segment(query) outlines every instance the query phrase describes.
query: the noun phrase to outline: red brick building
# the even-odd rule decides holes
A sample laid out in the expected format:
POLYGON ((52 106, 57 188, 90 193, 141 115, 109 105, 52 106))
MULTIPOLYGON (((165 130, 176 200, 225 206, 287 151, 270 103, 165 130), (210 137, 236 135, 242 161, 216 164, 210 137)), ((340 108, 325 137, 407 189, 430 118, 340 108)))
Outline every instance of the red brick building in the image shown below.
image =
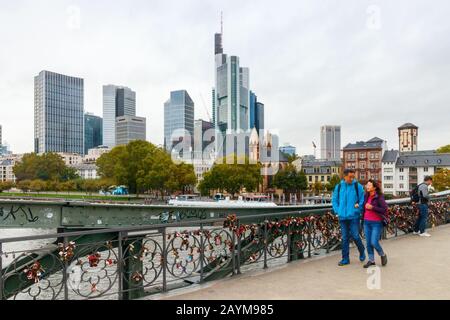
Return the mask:
POLYGON ((357 180, 363 184, 367 182, 370 179, 381 181, 382 177, 382 167, 381 163, 384 152, 386 148, 386 141, 376 137, 375 137, 366 142, 362 141, 354 143, 350 143, 343 148, 343 160, 344 168, 350 168, 355 170, 357 180))

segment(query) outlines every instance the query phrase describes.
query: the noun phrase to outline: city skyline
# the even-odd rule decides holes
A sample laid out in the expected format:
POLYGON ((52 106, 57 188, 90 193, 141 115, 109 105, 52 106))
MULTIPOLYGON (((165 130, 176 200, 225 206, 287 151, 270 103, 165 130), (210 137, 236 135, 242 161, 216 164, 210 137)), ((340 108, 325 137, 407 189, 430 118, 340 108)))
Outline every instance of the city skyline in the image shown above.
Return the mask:
POLYGON ((324 123, 337 123, 343 128, 342 145, 352 141, 369 139, 375 135, 387 140, 389 148, 396 148, 397 127, 403 123, 412 122, 421 128, 420 150, 433 149, 448 143, 449 128, 440 115, 448 111, 450 95, 445 89, 450 77, 445 57, 450 54, 450 46, 446 40, 450 26, 441 7, 448 7, 447 2, 432 8, 420 1, 394 3, 380 2, 381 24, 370 24, 369 5, 350 1, 345 10, 317 5, 311 2, 292 2, 285 6, 267 6, 256 12, 250 11, 256 2, 243 3, 247 20, 242 19, 243 13, 233 9, 234 1, 220 6, 196 0, 190 5, 180 2, 177 12, 171 12, 166 4, 154 5, 152 13, 148 4, 138 3, 122 13, 112 7, 108 16, 102 14, 103 1, 96 4, 80 1, 75 5, 64 3, 48 6, 21 1, 5 5, 0 16, 3 25, 21 25, 7 33, 5 28, 0 28, 0 33, 9 44, 2 53, 0 67, 3 71, 0 80, 0 98, 2 105, 3 140, 17 153, 33 151, 33 76, 43 69, 85 79, 85 111, 102 115, 102 85, 109 83, 123 84, 133 88, 139 96, 136 113, 148 119, 147 140, 162 145, 163 127, 163 113, 160 107, 164 102, 168 92, 178 88, 187 89, 196 104, 195 118, 209 119, 211 88, 214 84, 213 74, 214 58, 211 52, 215 32, 219 29, 220 11, 224 10, 224 44, 228 52, 239 55, 244 64, 252 70, 252 87, 263 99, 267 112, 266 128, 279 130, 282 142, 289 141, 303 154, 313 154, 311 140, 318 141, 317 127, 324 123), (29 31, 40 16, 46 18, 38 35, 29 31), (171 25, 163 24, 164 20, 178 17, 183 22, 171 25), (117 41, 129 39, 126 47, 117 47, 117 41), (38 52, 30 49, 40 41, 43 49, 38 52), (52 37, 62 37, 61 43, 52 41, 52 37), (20 44, 7 39, 22 38, 20 44), (292 28, 301 22, 302 29, 292 28), (128 63, 116 63, 120 58, 128 63), (143 38, 151 40, 142 44, 143 38), (399 5, 403 8, 399 17, 399 5), (77 25, 77 9, 80 19, 77 25), (164 18, 157 15, 163 11, 164 18))

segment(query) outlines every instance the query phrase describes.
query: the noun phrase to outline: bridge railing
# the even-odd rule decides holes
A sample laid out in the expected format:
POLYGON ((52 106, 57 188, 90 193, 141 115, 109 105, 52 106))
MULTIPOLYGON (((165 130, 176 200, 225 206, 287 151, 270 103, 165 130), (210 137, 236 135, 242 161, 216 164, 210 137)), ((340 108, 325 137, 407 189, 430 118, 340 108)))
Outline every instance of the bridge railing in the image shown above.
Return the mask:
MULTIPOLYGON (((340 234, 339 221, 329 209, 312 210, 256 215, 240 217, 231 214, 227 219, 213 219, 147 226, 78 231, 23 237, 0 239, 0 299, 133 299, 178 288, 254 270, 286 263, 296 260, 329 253, 340 248, 340 234)), ((416 216, 417 208, 406 201, 390 201, 389 206, 391 221, 384 234, 385 238, 398 236, 411 232, 416 216)), ((429 225, 434 226, 447 223, 449 219, 450 200, 448 196, 434 198, 430 205, 429 225)))

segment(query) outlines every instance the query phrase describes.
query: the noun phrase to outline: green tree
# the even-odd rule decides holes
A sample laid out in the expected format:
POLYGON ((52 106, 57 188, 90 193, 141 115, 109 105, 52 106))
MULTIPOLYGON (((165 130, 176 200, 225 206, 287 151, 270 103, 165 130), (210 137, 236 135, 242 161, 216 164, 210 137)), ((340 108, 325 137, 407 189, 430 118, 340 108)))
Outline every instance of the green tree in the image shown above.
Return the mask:
POLYGON ((52 180, 65 181, 76 178, 75 169, 67 167, 62 158, 62 157, 55 153, 47 153, 40 155, 34 153, 30 153, 24 155, 21 161, 16 164, 13 169, 15 175, 18 181, 25 180, 42 180, 47 181, 52 180))
POLYGON ((433 187, 434 187, 436 191, 445 191, 450 189, 450 170, 446 169, 440 169, 434 174, 433 179, 433 187))
POLYGON ((437 150, 438 153, 450 153, 450 144, 448 145, 446 145, 439 148, 437 150))
POLYGON ((11 189, 14 185, 14 183, 9 181, 7 181, 1 182, 0 180, 0 193, 2 193, 4 191, 11 189))
POLYGON ((276 188, 283 189, 284 192, 291 193, 296 193, 307 189, 308 184, 307 179, 304 173, 297 171, 294 165, 290 164, 283 169, 278 171, 273 180, 273 184, 276 188))
POLYGON ((340 179, 339 175, 336 174, 332 176, 329 182, 326 186, 326 189, 329 191, 333 191, 337 184, 338 185, 341 181, 341 177, 340 179))
POLYGON ((322 183, 319 181, 315 182, 311 187, 311 190, 316 193, 320 193, 320 192, 324 191, 324 187, 322 183))
POLYGON ((233 162, 228 164, 221 161, 217 164, 214 165, 210 171, 204 174, 203 180, 199 183, 198 188, 203 195, 208 195, 213 190, 217 190, 220 192, 226 191, 233 196, 244 189, 249 192, 257 189, 262 180, 260 172, 260 164, 250 164, 247 159, 243 159, 242 164, 238 163, 236 156, 233 162))
POLYGON ((45 190, 46 188, 46 182, 42 180, 36 179, 38 180, 32 180, 30 183, 29 187, 30 191, 36 192, 38 193, 45 190))
POLYGON ((30 190, 30 186, 31 182, 30 180, 22 180, 16 183, 17 188, 23 191, 24 192, 28 192, 30 190))
POLYGON ((195 185, 196 179, 193 167, 185 164, 176 165, 166 151, 146 141, 132 141, 128 145, 115 147, 112 151, 101 156, 97 161, 98 173, 104 179, 112 179, 115 184, 124 185, 128 186, 131 193, 140 193, 147 190, 158 191, 162 196, 167 192, 172 192, 176 190, 182 190, 186 188, 190 185, 195 185))

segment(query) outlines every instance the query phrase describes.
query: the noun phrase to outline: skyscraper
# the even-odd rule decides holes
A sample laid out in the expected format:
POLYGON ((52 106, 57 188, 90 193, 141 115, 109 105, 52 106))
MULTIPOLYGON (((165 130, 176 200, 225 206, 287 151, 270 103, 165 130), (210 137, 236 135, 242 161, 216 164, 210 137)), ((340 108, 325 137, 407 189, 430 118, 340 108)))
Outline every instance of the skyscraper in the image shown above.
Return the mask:
POLYGON ((194 121, 194 137, 193 135, 194 143, 194 153, 193 155, 194 159, 202 159, 203 157, 203 152, 210 143, 211 145, 211 141, 204 141, 204 139, 207 139, 211 137, 205 136, 205 133, 209 130, 214 128, 212 123, 208 121, 205 121, 201 119, 194 121))
POLYGON ((123 116, 136 116, 136 93, 129 88, 113 85, 105 85, 103 88, 103 144, 109 147, 114 147, 116 144, 116 118, 123 116))
POLYGON ((85 153, 83 154, 88 154, 88 150, 94 148, 103 144, 103 119, 90 113, 86 113, 84 118, 85 122, 85 153))
POLYGON ((174 145, 180 141, 190 137, 191 141, 191 148, 193 143, 194 131, 194 103, 186 90, 179 90, 170 92, 170 98, 164 105, 164 146, 167 151, 171 152, 174 145))
POLYGON ((341 127, 339 126, 325 125, 321 127, 321 158, 328 160, 339 160, 341 157, 341 127))
POLYGON ((117 145, 125 145, 132 141, 137 140, 146 140, 146 118, 142 117, 131 116, 125 115, 127 116, 121 116, 116 118, 116 136, 115 140, 117 145))
POLYGON ((215 87, 213 90, 214 93, 213 112, 214 123, 215 127, 228 133, 233 133, 237 131, 247 131, 250 126, 250 121, 249 108, 250 102, 249 69, 240 66, 239 56, 229 56, 223 53, 223 47, 222 43, 223 31, 215 34, 215 87))
POLYGON ((52 152, 62 152, 84 154, 84 79, 73 77, 42 70, 35 78, 34 93, 34 138, 35 152, 39 153, 52 152))
POLYGON ((255 128, 259 134, 260 130, 264 130, 264 104, 260 102, 257 100, 257 96, 251 91, 250 92, 250 129, 251 129, 255 128))

